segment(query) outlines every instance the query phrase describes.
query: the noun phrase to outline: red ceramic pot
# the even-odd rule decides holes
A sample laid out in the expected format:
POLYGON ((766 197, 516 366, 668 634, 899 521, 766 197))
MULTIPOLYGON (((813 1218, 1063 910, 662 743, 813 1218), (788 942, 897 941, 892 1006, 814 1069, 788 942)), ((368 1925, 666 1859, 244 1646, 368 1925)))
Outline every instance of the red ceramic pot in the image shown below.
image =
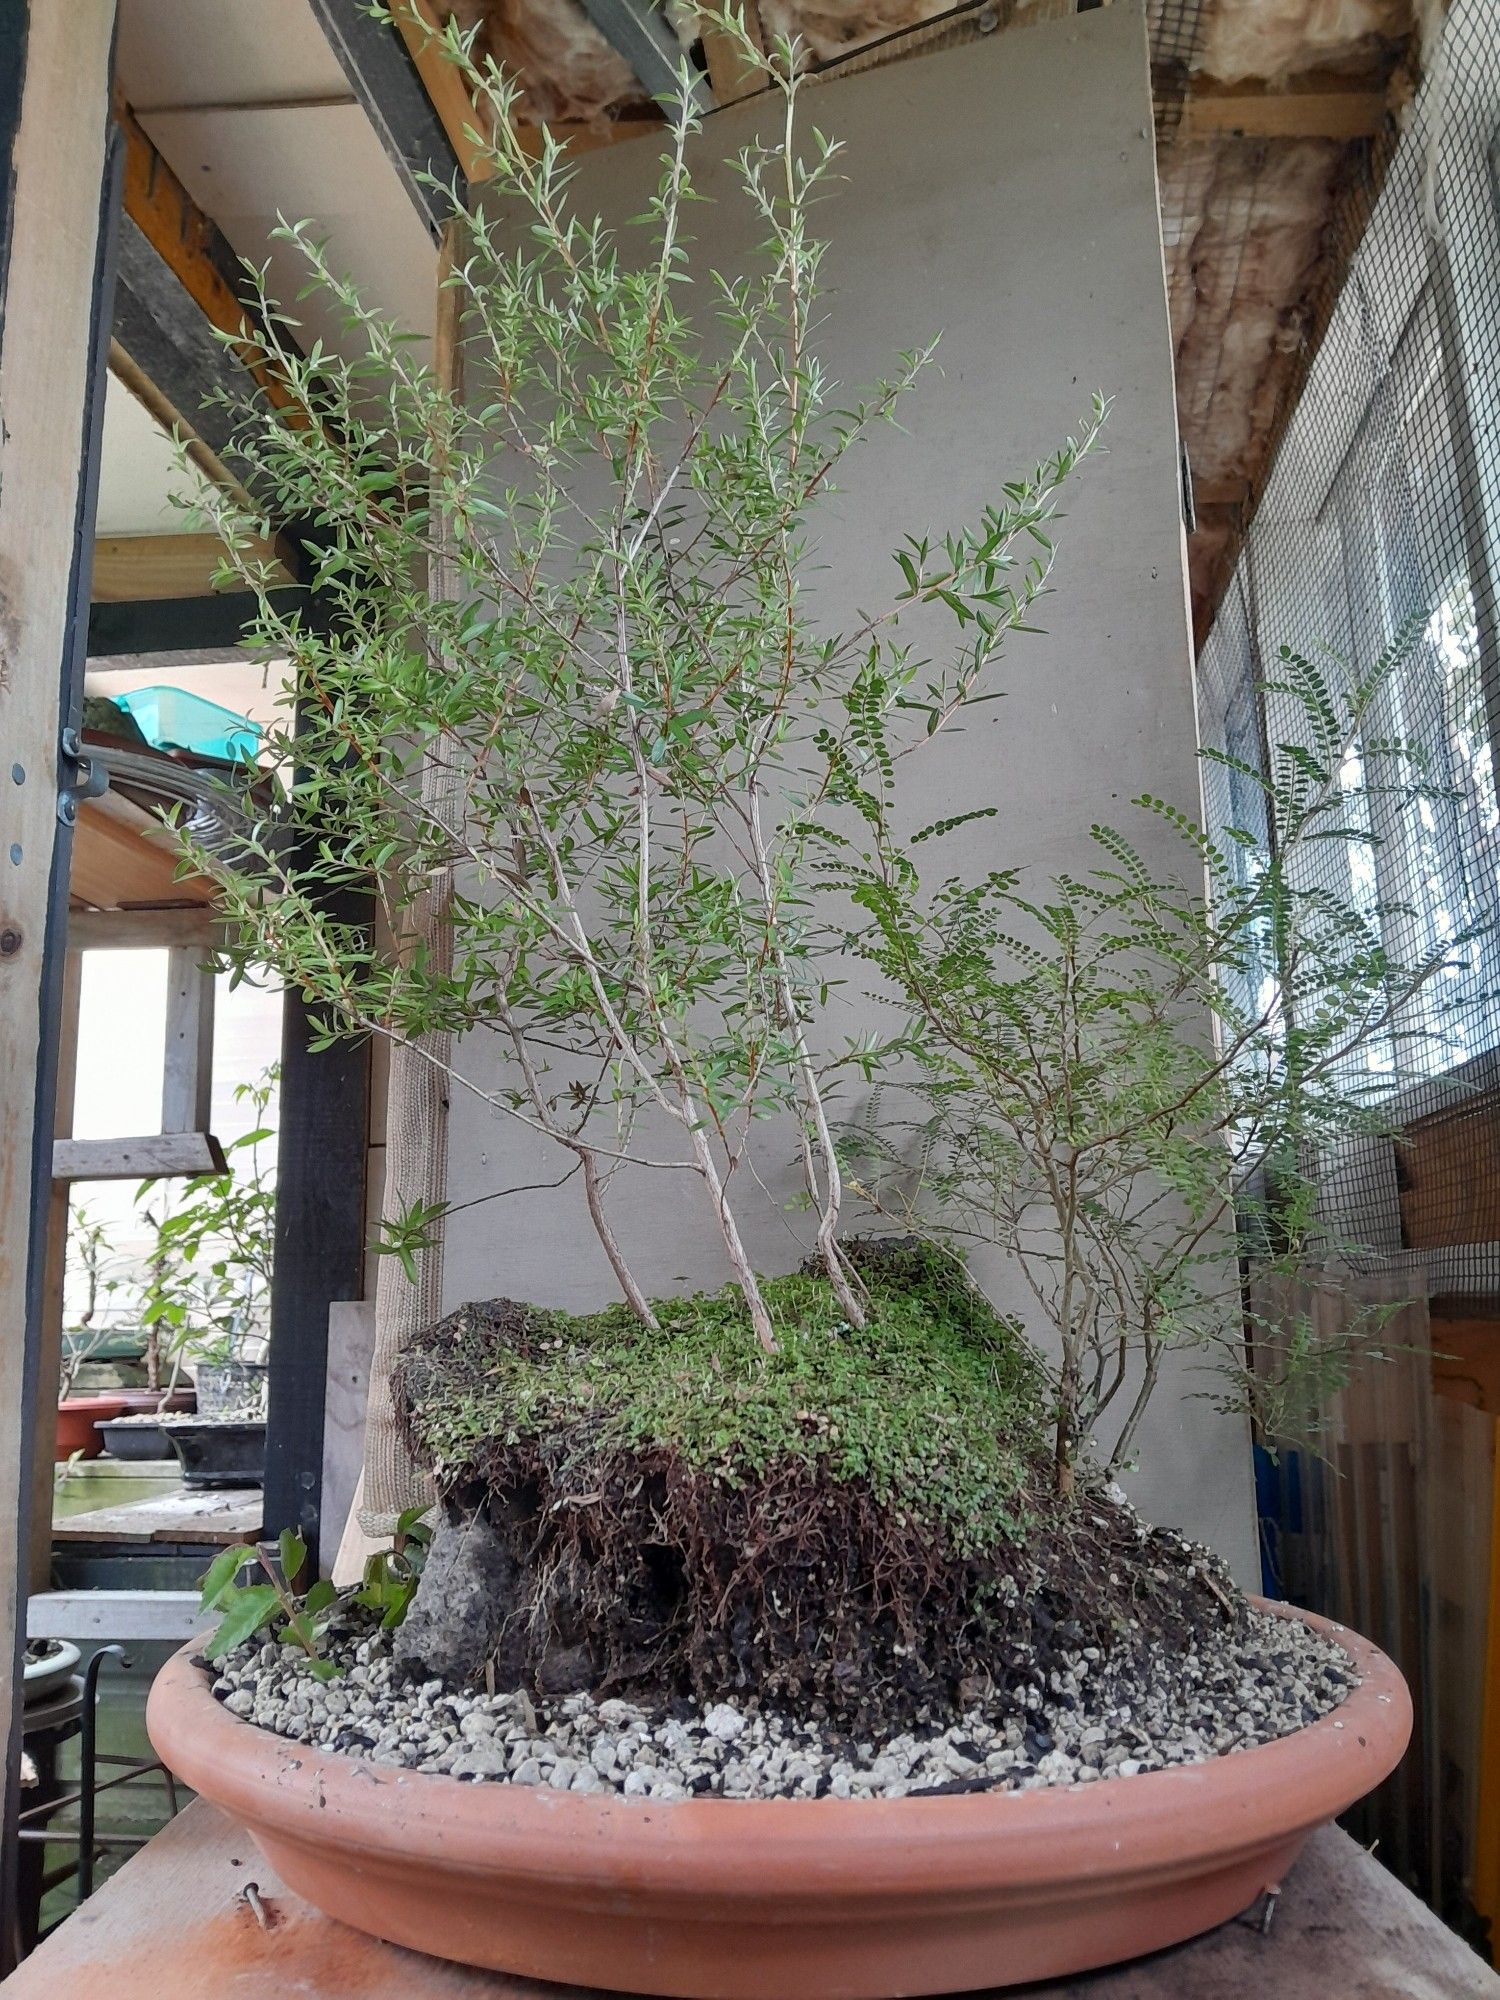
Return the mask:
POLYGON ((118 1417, 126 1407, 123 1394, 111 1393, 68 1397, 60 1402, 58 1408, 55 1459, 62 1463, 76 1455, 93 1459, 103 1450, 102 1441, 94 1425, 118 1417))
POLYGON ((178 1776, 247 1826, 285 1883, 330 1915, 386 1940, 439 1956, 538 1979, 693 2000, 870 2000, 986 1989, 1060 1976, 1162 1948, 1226 1921, 1283 1878, 1309 1833, 1377 1785, 1401 1759, 1412 1727, 1408 1691, 1393 1663, 1357 1635, 1305 1616, 1351 1655, 1362 1682, 1336 1713, 1284 1739, 1205 1762, 1065 1789, 886 1800, 641 1800, 583 1795, 405 1771, 285 1740, 231 1716, 185 1649, 162 1670, 149 1697, 148 1726, 156 1751, 178 1776))

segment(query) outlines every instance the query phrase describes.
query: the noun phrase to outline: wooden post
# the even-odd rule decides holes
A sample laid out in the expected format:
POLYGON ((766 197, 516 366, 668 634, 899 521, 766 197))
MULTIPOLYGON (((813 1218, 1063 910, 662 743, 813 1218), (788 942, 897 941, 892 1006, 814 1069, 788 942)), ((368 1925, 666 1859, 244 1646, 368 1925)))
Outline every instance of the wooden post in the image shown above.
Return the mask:
POLYGON ((208 1133, 211 1123, 215 982, 212 972, 204 967, 204 951, 191 945, 169 947, 161 1129, 163 1133, 208 1133))
MULTIPOLYGON (((54 1180, 49 1193, 45 1249, 45 1268, 41 1319, 36 1341, 39 1390, 33 1406, 30 1550, 30 1591, 46 1591, 51 1581, 52 1524, 57 1417, 56 1397, 48 1392, 61 1378, 67 1243, 72 1184, 54 1180)), ((62 1003, 59 1015, 54 1127, 55 1138, 70 1138, 73 1126, 82 972, 81 954, 69 944, 65 950, 62 1003)))
POLYGON ((19 1743, 19 1680, 31 1497, 30 1431, 39 1394, 38 1363, 69 853, 68 825, 59 816, 62 728, 77 721, 83 662, 78 606, 86 606, 103 359, 108 341, 106 189, 114 0, 0 0, 0 744, 0 1079, 0 1519, 9 1524, 0 1539, 0 1713, 7 1727, 3 1844, 0 1848, 0 1974, 11 1946, 19 1743))

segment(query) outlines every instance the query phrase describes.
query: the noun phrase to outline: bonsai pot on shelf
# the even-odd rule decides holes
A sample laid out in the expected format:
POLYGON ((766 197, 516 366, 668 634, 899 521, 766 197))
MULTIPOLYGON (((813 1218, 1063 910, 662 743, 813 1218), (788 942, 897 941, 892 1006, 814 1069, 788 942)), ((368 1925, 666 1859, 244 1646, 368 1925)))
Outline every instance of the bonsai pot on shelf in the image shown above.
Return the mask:
POLYGON ((97 1422, 95 1428, 101 1440, 104 1453, 118 1462, 169 1461, 175 1455, 160 1420, 145 1413, 132 1414, 128 1412, 114 1418, 97 1422))
POLYGON ((119 1461, 167 1460, 173 1456, 171 1446, 159 1420, 160 1416, 189 1413, 195 1408, 195 1393, 190 1386, 171 1391, 133 1390, 120 1392, 124 1407, 118 1416, 95 1422, 105 1453, 119 1461))
POLYGON ((460 1781, 310 1748, 238 1720, 212 1696, 209 1675, 186 1648, 155 1681, 147 1717, 153 1747, 176 1774, 248 1827, 286 1884, 332 1916, 399 1945, 526 1977, 692 2000, 886 2000, 1051 1979, 1171 1945, 1230 1919, 1283 1879, 1309 1834, 1383 1780, 1404 1753, 1412 1720, 1406 1686, 1388 1659, 1362 1639, 1304 1614, 1289 1611, 1346 1651, 1360 1682, 1337 1711, 1289 1737, 1210 1760, 1064 1790, 895 1799, 649 1800, 460 1781))
POLYGON ((200 1413, 167 1418, 159 1428, 171 1452, 179 1461, 185 1482, 189 1487, 252 1486, 263 1483, 266 1427, 264 1418, 209 1418, 200 1413))
POLYGON ((28 1640, 26 1645, 23 1678, 23 1702, 28 1706, 45 1700, 62 1689, 78 1667, 81 1657, 78 1647, 61 1639, 28 1640))
POLYGON ((58 1406, 56 1445, 55 1456, 60 1463, 76 1456, 91 1458, 98 1456, 104 1447, 97 1425, 117 1417, 123 1412, 124 1402, 120 1394, 68 1395, 58 1406))

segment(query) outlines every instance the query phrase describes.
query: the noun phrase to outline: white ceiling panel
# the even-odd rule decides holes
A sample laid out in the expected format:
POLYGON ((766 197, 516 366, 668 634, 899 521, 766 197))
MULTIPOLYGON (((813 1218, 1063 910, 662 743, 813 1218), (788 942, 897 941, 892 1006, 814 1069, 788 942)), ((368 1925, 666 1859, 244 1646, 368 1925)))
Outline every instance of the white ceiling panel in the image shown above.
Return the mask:
POLYGON ((335 309, 322 299, 296 300, 308 276, 305 262, 288 246, 268 240, 279 218, 316 221, 337 273, 353 277, 363 297, 418 334, 429 331, 434 313, 435 255, 431 239, 392 171, 369 122, 357 105, 241 112, 226 116, 215 112, 165 111, 141 120, 160 150, 239 255, 259 262, 269 258, 274 290, 305 330, 304 346, 316 335, 338 350, 346 339, 335 309))
POLYGON ((347 81, 305 0, 120 0, 117 71, 128 102, 139 112, 162 107, 199 107, 350 95, 347 81))
POLYGON ((339 348, 346 338, 333 312, 320 300, 295 303, 307 275, 300 258, 267 240, 279 217, 316 220, 337 271, 354 279, 363 297, 417 334, 429 331, 434 311, 435 258, 432 243, 363 111, 356 103, 306 0, 122 0, 119 69, 125 96, 169 166, 239 255, 259 263, 269 257, 278 294, 312 337, 339 348))
POLYGON ((203 523, 171 501, 174 494, 190 499, 203 488, 200 474, 179 464, 174 442, 130 392, 112 375, 107 378, 96 532, 102 536, 175 533, 202 530, 203 523))

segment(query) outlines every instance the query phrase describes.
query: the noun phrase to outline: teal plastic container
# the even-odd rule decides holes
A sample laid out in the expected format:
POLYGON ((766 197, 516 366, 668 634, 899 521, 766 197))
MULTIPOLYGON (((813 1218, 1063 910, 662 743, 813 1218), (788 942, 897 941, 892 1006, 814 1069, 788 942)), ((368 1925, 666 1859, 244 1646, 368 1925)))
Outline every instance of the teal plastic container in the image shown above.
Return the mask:
POLYGON ((181 749, 196 755, 231 762, 254 762, 258 759, 262 733, 260 727, 240 714, 188 692, 168 686, 148 686, 121 693, 114 698, 131 715, 150 744, 161 749, 181 749))

